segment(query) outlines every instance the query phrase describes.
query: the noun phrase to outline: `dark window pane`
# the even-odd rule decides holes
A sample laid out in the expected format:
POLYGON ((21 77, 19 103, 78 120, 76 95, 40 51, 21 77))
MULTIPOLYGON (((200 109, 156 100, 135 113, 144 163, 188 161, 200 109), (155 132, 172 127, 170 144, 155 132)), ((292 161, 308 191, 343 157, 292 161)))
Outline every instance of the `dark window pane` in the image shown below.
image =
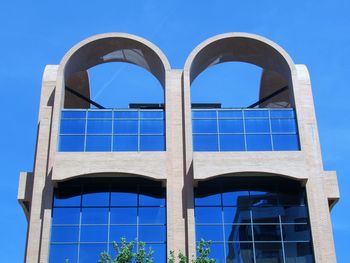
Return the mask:
POLYGON ((111 195, 111 206, 137 206, 137 194, 132 192, 113 192, 113 188, 112 190, 111 195))
POLYGON ((87 134, 111 134, 112 132, 112 121, 110 120, 89 120, 88 118, 87 125, 87 134))
POLYGON ((136 225, 134 226, 111 226, 110 229, 110 241, 120 242, 121 238, 125 238, 128 242, 135 241, 135 240, 137 236, 137 227, 136 225))
POLYGON ((277 225, 255 225, 253 226, 254 232, 254 240, 257 241, 280 241, 281 239, 281 234, 280 225, 276 224, 277 225))
POLYGON ((247 136, 246 134, 247 150, 250 151, 271 151, 272 149, 271 140, 270 135, 256 135, 248 134, 247 136))
POLYGON ((277 199, 277 195, 274 193, 273 193, 266 191, 250 191, 250 193, 251 205, 255 207, 262 206, 277 206, 278 203, 277 199))
POLYGON ((80 218, 80 208, 54 208, 53 211, 53 219, 52 224, 79 224, 80 218))
POLYGON ((60 130, 60 134, 85 134, 85 119, 77 119, 79 120, 71 119, 64 119, 62 120, 61 121, 60 130))
POLYGON ((252 241, 252 230, 250 225, 239 225, 235 224, 237 225, 225 225, 225 242, 231 242, 248 241, 252 241))
POLYGON ((108 222, 108 208, 83 208, 82 211, 82 224, 107 224, 108 222))
POLYGON ((166 262, 166 245, 164 244, 154 244, 150 243, 152 244, 146 244, 146 251, 148 251, 150 247, 154 252, 153 257, 153 262, 156 263, 161 263, 166 262))
POLYGON ((206 195, 200 196, 202 195, 197 195, 195 199, 195 205, 198 206, 213 205, 218 206, 216 205, 221 205, 221 195, 219 194, 214 194, 210 195, 206 195))
POLYGON ((163 119, 164 117, 164 111, 140 111, 140 118, 159 118, 163 119))
POLYGON ((218 110, 218 117, 221 118, 242 118, 243 114, 243 111, 241 110, 218 110))
POLYGON ((61 118, 86 118, 86 111, 62 111, 61 114, 61 118))
POLYGON ((298 136, 297 134, 274 134, 273 137, 274 150, 279 151, 285 151, 298 150, 300 149, 299 145, 298 136))
POLYGON ((267 110, 244 110, 245 119, 246 118, 268 118, 269 116, 269 111, 267 110))
POLYGON ((79 236, 79 227, 77 226, 52 226, 51 233, 51 242, 78 242, 79 236))
POLYGON ((245 151, 245 146, 244 135, 236 135, 220 134, 220 151, 245 151))
POLYGON ((283 208, 279 207, 253 207, 252 210, 253 222, 256 223, 279 223, 279 217, 283 212, 283 208))
POLYGON ((111 136, 96 136, 88 135, 86 139, 86 150, 84 151, 91 152, 97 151, 110 152, 111 150, 111 136))
MULTIPOLYGON (((84 189, 84 193, 82 197, 82 205, 85 206, 108 206, 109 204, 109 192, 104 192, 103 190, 99 191, 96 189, 98 191, 94 192, 93 193, 93 189, 84 189)), ((106 189, 107 191, 109 190, 107 189, 106 189)))
POLYGON ((88 111, 88 118, 112 118, 112 111, 105 111, 100 110, 96 111, 88 111))
POLYGON ((249 191, 236 191, 234 192, 227 192, 223 193, 223 205, 226 206, 237 206, 246 207, 250 205, 249 191))
POLYGON ((136 224, 137 222, 137 208, 111 208, 110 211, 110 223, 113 224, 136 224))
POLYGON ((134 135, 135 136, 121 135, 119 136, 113 136, 113 151, 138 151, 138 136, 134 135))
POLYGON ((295 114, 293 109, 283 110, 274 110, 270 109, 270 114, 271 118, 295 118, 295 114))
POLYGON ((230 244, 226 244, 226 262, 235 263, 253 263, 254 261, 253 247, 251 243, 228 243, 230 244))
POLYGON ((138 134, 138 121, 136 120, 118 120, 114 121, 114 134, 138 134))
POLYGON ((206 240, 207 241, 222 242, 224 241, 223 234, 223 226, 221 225, 216 226, 216 225, 207 226, 203 226, 197 225, 196 228, 196 240, 199 241, 202 239, 206 240))
POLYGON ((201 110, 197 111, 198 110, 192 110, 192 117, 195 118, 216 118, 216 112, 215 110, 211 110, 205 111, 201 110))
POLYGON ((271 122, 271 126, 272 132, 296 132, 296 121, 293 119, 272 119, 271 122))
POLYGON ((79 186, 77 187, 72 187, 62 188, 55 189, 54 198, 54 206, 80 206, 81 202, 81 187, 79 186))
POLYGON ((193 135, 193 150, 196 151, 218 151, 218 135, 193 135))
POLYGON ((79 263, 97 263, 100 258, 101 251, 102 252, 107 251, 107 244, 80 244, 80 250, 79 259, 79 263))
POLYGON ((237 207, 225 207, 224 209, 223 207, 224 213, 224 220, 225 224, 230 224, 247 223, 251 223, 251 219, 250 210, 247 209, 249 208, 237 207))
POLYGON ((165 139, 164 135, 160 136, 144 135, 145 136, 140 136, 140 151, 164 151, 165 149, 165 139))
POLYGON ((152 242, 165 242, 166 240, 166 227, 164 226, 139 226, 139 240, 147 243, 152 242))
POLYGON ((298 242, 300 243, 292 242, 284 243, 284 248, 286 260, 286 263, 293 263, 295 262, 300 263, 298 262, 307 263, 314 263, 315 261, 314 262, 312 243, 306 242, 298 242))
POLYGON ((272 263, 283 263, 283 255, 281 243, 256 243, 255 245, 256 263, 265 263, 267 262, 272 263))
POLYGON ((243 120, 219 120, 219 132, 222 133, 242 133, 244 132, 243 125, 243 120))
POLYGON ((64 263, 67 259, 69 263, 76 263, 77 261, 78 249, 78 245, 76 244, 51 244, 50 249, 50 253, 49 262, 52 263, 64 263))
POLYGON ((141 120, 140 123, 140 134, 164 134, 164 121, 162 120, 141 120))
POLYGON ((165 224, 166 220, 165 209, 164 207, 152 208, 154 207, 150 208, 139 208, 139 223, 142 224, 165 224))
POLYGON ((194 120, 192 121, 192 125, 193 133, 216 133, 218 132, 217 127, 217 121, 216 119, 214 120, 194 120))
POLYGON ((306 222, 305 224, 294 224, 296 225, 290 224, 286 225, 282 225, 284 242, 285 241, 310 241, 311 239, 311 235, 310 231, 309 226, 306 222))
POLYGON ((84 147, 85 137, 83 136, 60 136, 59 149, 59 151, 64 152, 82 152, 84 151, 84 147))
POLYGON ((85 225, 81 226, 81 234, 80 241, 83 242, 107 242, 108 238, 108 226, 83 226, 85 225))
POLYGON ((308 221, 308 217, 307 208, 304 206, 297 206, 291 207, 285 206, 281 211, 281 217, 282 223, 307 223, 308 221))
POLYGON ((139 204, 141 206, 165 206, 165 192, 163 188, 159 187, 148 187, 142 186, 140 187, 139 204))
POLYGON ((222 208, 220 207, 197 207, 195 210, 195 219, 196 223, 202 224, 213 223, 222 223, 222 208))
POLYGON ((268 133, 270 132, 269 121, 268 119, 246 119, 245 122, 245 129, 246 133, 262 133, 260 132, 268 133))
POLYGON ((114 114, 114 118, 138 118, 139 112, 137 111, 115 111, 114 114))

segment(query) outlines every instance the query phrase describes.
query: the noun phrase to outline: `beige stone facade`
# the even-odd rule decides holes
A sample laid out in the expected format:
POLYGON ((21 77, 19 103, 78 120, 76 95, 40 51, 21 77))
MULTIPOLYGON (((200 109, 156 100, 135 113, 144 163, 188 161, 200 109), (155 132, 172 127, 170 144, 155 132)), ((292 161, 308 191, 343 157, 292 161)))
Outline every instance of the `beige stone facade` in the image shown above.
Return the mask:
MULTIPOLYGON (((220 176, 233 176, 253 174, 282 176, 302 181, 306 186, 315 258, 317 263, 327 263, 336 262, 330 215, 330 209, 339 199, 337 180, 335 172, 324 171, 323 166, 312 94, 310 78, 306 66, 295 64, 286 52, 276 44, 262 37, 245 33, 229 33, 216 36, 205 41, 196 47, 189 56, 183 69, 172 69, 165 55, 153 44, 142 38, 122 33, 110 33, 93 36, 79 43, 66 53, 59 65, 49 65, 45 68, 42 85, 34 170, 20 175, 18 199, 24 210, 28 220, 28 228, 25 258, 26 263, 48 262, 53 188, 57 182, 78 177, 124 176, 128 174, 164 181, 167 191, 167 247, 175 251, 181 250, 190 255, 195 253, 195 238, 193 189, 197 181, 220 176), (65 83, 73 82, 80 93, 89 96, 89 85, 86 70, 96 65, 112 61, 126 62, 138 65, 146 69, 158 79, 164 88, 166 116, 166 152, 57 152, 60 114, 63 107, 70 108, 74 103, 74 98, 64 92, 65 83), (269 152, 192 152, 191 108, 190 89, 192 81, 203 71, 210 66, 227 61, 240 61, 254 64, 264 69, 259 96, 263 97, 277 89, 284 80, 289 87, 289 103, 296 110, 301 151, 269 152), (283 81, 274 76, 271 72, 277 72, 279 76, 283 76, 283 81)), ((83 108, 89 105, 79 105, 83 108)))

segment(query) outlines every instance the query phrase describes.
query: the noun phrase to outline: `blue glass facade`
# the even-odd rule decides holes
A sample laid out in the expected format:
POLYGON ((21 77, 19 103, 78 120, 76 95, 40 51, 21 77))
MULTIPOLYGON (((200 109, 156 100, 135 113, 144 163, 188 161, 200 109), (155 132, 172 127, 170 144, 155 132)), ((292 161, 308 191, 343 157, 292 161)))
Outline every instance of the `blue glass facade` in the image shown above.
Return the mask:
POLYGON ((85 152, 138 151, 165 151, 165 131, 164 110, 62 110, 61 115, 59 147, 59 151, 64 152, 85 152))
POLYGON ((211 248, 211 257, 216 258, 218 263, 252 263, 275 262, 281 263, 294 262, 301 262, 310 263, 314 262, 310 227, 306 202, 305 191, 297 182, 273 178, 242 177, 238 178, 229 178, 200 182, 195 192, 195 206, 196 240, 204 239, 213 241, 211 248))
POLYGON ((196 151, 291 151, 300 150, 298 134, 294 109, 265 109, 207 109, 203 110, 199 109, 192 109, 193 150, 196 151))
POLYGON ((130 179, 96 179, 61 183, 55 191, 53 203, 50 254, 50 263, 61 263, 68 259, 70 263, 97 263, 101 252, 107 251, 114 257, 113 242, 119 242, 122 237, 130 241, 140 241, 144 242, 155 251, 154 262, 166 262, 166 207, 165 190, 160 183, 150 181, 128 178, 130 179))

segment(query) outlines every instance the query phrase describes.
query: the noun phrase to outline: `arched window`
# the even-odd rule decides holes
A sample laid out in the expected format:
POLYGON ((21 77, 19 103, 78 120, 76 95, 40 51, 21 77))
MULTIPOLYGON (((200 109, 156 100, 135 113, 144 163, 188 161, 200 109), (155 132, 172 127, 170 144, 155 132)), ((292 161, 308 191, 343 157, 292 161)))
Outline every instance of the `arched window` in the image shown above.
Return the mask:
POLYGON ((60 126, 58 151, 92 152, 131 151, 165 151, 165 109, 164 102, 166 70, 169 70, 169 65, 164 55, 152 44, 145 40, 131 35, 114 33, 93 37, 80 43, 65 56, 60 66, 64 77, 62 81, 64 87, 60 126))
POLYGON ((203 239, 213 241, 211 257, 216 258, 218 263, 293 262, 314 262, 309 219, 305 191, 300 182, 279 177, 257 176, 247 176, 243 177, 228 177, 199 182, 195 192, 195 207, 196 241, 203 239))
POLYGON ((282 49, 268 40, 248 34, 233 33, 214 37, 204 42, 193 51, 186 63, 185 70, 188 74, 185 81, 191 88, 193 151, 292 151, 300 149, 293 97, 293 83, 291 71, 294 66, 292 62, 282 49), (204 94, 211 94, 211 99, 204 94))
POLYGON ((165 191, 160 182, 128 177, 122 178, 77 179, 65 182, 59 183, 54 192, 50 249, 50 263, 61 263, 68 259, 70 263, 79 263, 98 262, 101 252, 107 252, 114 257, 113 241, 120 242, 121 238, 125 238, 129 242, 134 240, 137 246, 138 241, 146 242, 147 246, 153 248, 155 262, 165 262, 166 256, 166 200, 165 191))

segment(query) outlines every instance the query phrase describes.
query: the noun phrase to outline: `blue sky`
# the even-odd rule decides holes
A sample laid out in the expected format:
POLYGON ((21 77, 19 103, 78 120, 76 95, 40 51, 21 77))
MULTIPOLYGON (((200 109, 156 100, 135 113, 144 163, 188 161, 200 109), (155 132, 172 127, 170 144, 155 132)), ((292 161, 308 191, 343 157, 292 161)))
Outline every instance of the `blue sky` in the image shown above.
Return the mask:
MULTIPOLYGON (((291 56, 296 63, 308 65, 312 82, 325 170, 337 170, 341 194, 341 201, 332 211, 333 226, 338 262, 347 262, 350 213, 350 168, 346 165, 350 140, 350 120, 347 114, 347 102, 349 97, 350 55, 350 2, 338 0, 329 1, 319 0, 302 1, 250 0, 241 1, 233 0, 212 1, 198 0, 184 0, 170 1, 166 0, 122 1, 111 0, 99 1, 24 1, 12 0, 0 2, 0 76, 1 102, 3 111, 0 141, 1 172, 0 205, 2 211, 0 219, 0 257, 2 262, 23 262, 26 228, 25 217, 16 200, 19 171, 32 171, 33 165, 39 99, 43 69, 46 64, 57 64, 68 49, 81 40, 92 35, 105 32, 126 32, 138 35, 147 39, 159 46, 167 56, 173 68, 182 68, 188 55, 194 47, 207 38, 217 34, 233 31, 249 32, 265 36, 282 46, 291 56)), ((206 95, 200 99, 217 102, 221 99, 227 107, 237 97, 244 96, 244 103, 254 102, 254 96, 250 95, 258 81, 259 69, 252 66, 228 64, 214 67, 206 72, 194 82, 193 96, 206 95), (231 97, 224 98, 222 94, 232 87, 237 88, 231 97), (233 71, 237 73, 224 78, 217 75, 233 71), (220 92, 214 92, 213 83, 220 86, 220 92), (195 92, 203 85, 209 86, 200 92, 195 92)), ((93 93, 97 101, 109 103, 105 95, 121 85, 129 85, 130 94, 134 94, 145 85, 150 86, 152 96, 161 100, 159 85, 153 78, 141 70, 130 66, 116 65, 97 68, 90 72, 96 75, 92 83, 97 87, 104 87, 103 91, 93 93), (131 84, 127 74, 135 74, 131 84), (140 81, 145 75, 147 80, 140 81)), ((137 100, 151 100, 148 96, 137 100)))

